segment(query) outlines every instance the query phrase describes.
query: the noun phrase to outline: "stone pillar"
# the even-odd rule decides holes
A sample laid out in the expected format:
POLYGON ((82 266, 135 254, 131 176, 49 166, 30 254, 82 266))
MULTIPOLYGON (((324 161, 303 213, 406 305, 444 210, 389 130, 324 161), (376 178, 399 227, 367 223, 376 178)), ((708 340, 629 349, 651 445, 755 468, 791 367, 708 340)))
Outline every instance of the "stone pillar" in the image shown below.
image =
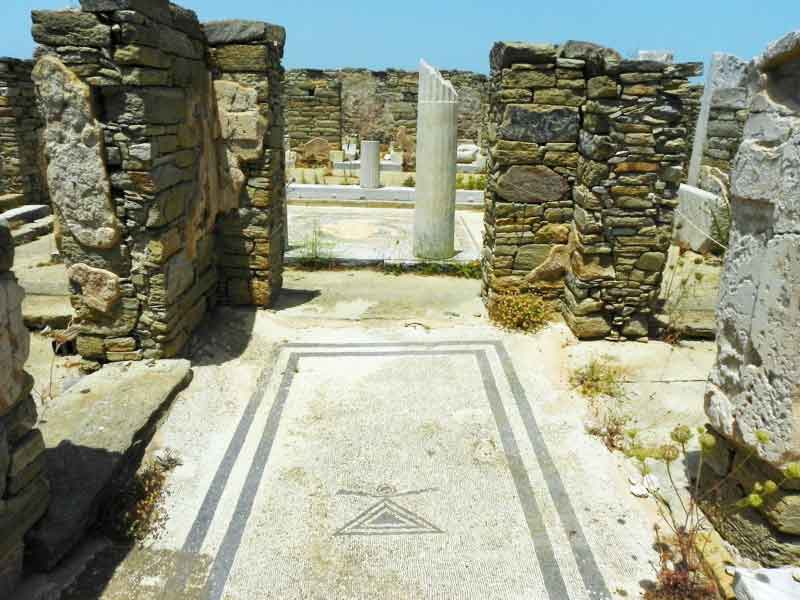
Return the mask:
POLYGON ((451 83, 443 78, 439 72, 422 60, 420 66, 417 135, 417 178, 414 235, 414 252, 417 257, 435 259, 450 259, 455 253, 454 247, 457 149, 457 105, 458 97, 451 83))
POLYGON ((44 445, 41 432, 34 428, 37 420, 36 407, 32 398, 33 378, 23 370, 29 351, 29 334, 23 322, 21 308, 24 292, 10 270, 13 264, 14 246, 8 224, 0 220, 0 383, 0 474, 0 598, 13 598, 12 591, 21 577, 24 548, 23 537, 46 511, 49 498, 49 486, 44 473, 44 445))
POLYGON ((717 315, 717 361, 711 373, 705 399, 706 415, 718 438, 712 474, 708 473, 704 484, 709 487, 722 480, 722 503, 740 498, 751 490, 754 482, 772 478, 779 486, 778 492, 765 497, 762 507, 725 515, 714 523, 724 536, 737 545, 744 554, 774 567, 800 562, 800 483, 785 480, 781 470, 800 456, 800 212, 800 105, 796 100, 800 82, 800 30, 772 44, 751 64, 749 117, 744 129, 744 139, 735 158, 731 184, 732 225, 729 247, 726 256, 717 315), (769 434, 767 443, 762 432, 769 434))
POLYGON ((57 243, 68 269, 78 330, 77 346, 85 369, 98 368, 99 363, 174 357, 182 351, 193 331, 218 302, 266 306, 281 287, 285 190, 281 61, 285 39, 283 28, 263 22, 231 21, 201 25, 194 13, 163 0, 81 0, 82 11, 33 11, 33 35, 41 48, 32 74, 44 120, 49 187, 60 230, 57 243))
POLYGON ((367 189, 375 189, 380 187, 380 143, 377 141, 362 141, 361 145, 360 164, 360 187, 367 189))
POLYGON ((730 163, 741 141, 743 124, 746 117, 747 93, 745 81, 747 63, 733 55, 722 53, 713 53, 709 73, 703 95, 694 138, 687 183, 714 193, 728 195, 730 163), (709 185, 708 178, 716 178, 721 182, 716 185, 709 185))

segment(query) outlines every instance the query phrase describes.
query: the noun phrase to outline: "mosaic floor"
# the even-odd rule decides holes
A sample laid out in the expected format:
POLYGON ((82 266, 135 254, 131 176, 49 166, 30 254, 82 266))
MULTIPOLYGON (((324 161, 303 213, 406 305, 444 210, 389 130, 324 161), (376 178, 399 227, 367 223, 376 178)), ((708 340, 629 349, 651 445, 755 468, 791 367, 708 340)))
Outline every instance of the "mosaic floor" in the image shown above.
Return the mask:
MULTIPOLYGON (((285 256, 288 264, 310 258, 334 259, 338 262, 348 264, 380 264, 386 262, 412 263, 417 261, 413 253, 413 225, 414 213, 413 209, 289 206, 289 231, 290 249, 285 256)), ((483 216, 479 211, 456 211, 455 245, 457 253, 452 260, 456 262, 467 262, 479 260, 481 251, 483 216)))

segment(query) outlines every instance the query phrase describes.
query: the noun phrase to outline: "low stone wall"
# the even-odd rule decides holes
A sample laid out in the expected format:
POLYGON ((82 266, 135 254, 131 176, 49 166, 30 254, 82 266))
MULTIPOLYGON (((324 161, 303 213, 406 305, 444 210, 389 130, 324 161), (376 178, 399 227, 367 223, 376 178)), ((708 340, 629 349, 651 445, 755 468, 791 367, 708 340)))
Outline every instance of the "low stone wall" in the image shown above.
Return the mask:
POLYGON ((743 511, 717 511, 708 513, 721 533, 746 555, 771 567, 790 565, 800 562, 800 484, 797 479, 787 479, 781 470, 800 457, 800 335, 800 198, 798 192, 800 165, 800 106, 797 102, 797 90, 800 85, 800 31, 796 31, 773 43, 752 64, 749 110, 744 139, 735 158, 731 184, 732 225, 729 248, 726 255, 717 315, 717 360, 709 379, 705 408, 717 443, 705 487, 720 493, 722 505, 729 505, 750 493, 755 483, 770 479, 779 487, 774 494, 763 496, 763 505, 743 511))
POLYGON ((82 11, 33 11, 33 38, 41 45, 33 77, 46 123, 48 176, 57 223, 57 243, 66 263, 79 330, 77 349, 86 360, 97 362, 173 357, 180 352, 194 329, 217 302, 266 305, 280 285, 284 196, 281 85, 283 75, 280 64, 285 36, 283 29, 264 23, 234 21, 209 24, 204 31, 193 12, 161 0, 149 1, 133 11, 125 0, 81 0, 82 11))
POLYGON ((29 351, 29 334, 23 322, 21 305, 25 292, 18 284, 11 270, 13 265, 14 245, 8 225, 0 220, 0 379, 3 383, 0 387, 0 598, 12 598, 12 591, 21 577, 24 552, 24 536, 45 513, 49 499, 49 487, 44 471, 44 445, 41 433, 35 428, 37 421, 36 407, 32 396, 33 378, 23 370, 29 351))
POLYGON ((36 105, 34 90, 31 79, 32 61, 9 58, 0 58, 0 212, 25 204, 48 204, 48 197, 44 173, 44 166, 41 156, 41 138, 42 121, 36 105))
MULTIPOLYGON (((387 145, 396 140, 401 126, 411 138, 416 136, 417 118, 418 72, 400 70, 372 71, 363 69, 321 70, 291 70, 287 73, 286 106, 287 131, 293 149, 314 138, 322 138, 328 141, 334 149, 340 149, 343 136, 358 136, 362 139, 373 138, 387 145)), ((458 138, 477 141, 482 138, 482 130, 487 99, 487 79, 484 75, 463 71, 442 71, 443 76, 453 83, 459 95, 458 138)))
POLYGON ((497 293, 533 291, 551 298, 563 297, 567 321, 580 338, 647 337, 649 316, 657 296, 670 238, 678 187, 684 175, 687 147, 683 97, 689 87, 688 78, 703 72, 700 63, 674 64, 643 60, 624 60, 612 50, 584 42, 568 42, 562 46, 547 44, 497 43, 493 49, 489 125, 491 179, 486 194, 483 292, 488 301, 497 293))

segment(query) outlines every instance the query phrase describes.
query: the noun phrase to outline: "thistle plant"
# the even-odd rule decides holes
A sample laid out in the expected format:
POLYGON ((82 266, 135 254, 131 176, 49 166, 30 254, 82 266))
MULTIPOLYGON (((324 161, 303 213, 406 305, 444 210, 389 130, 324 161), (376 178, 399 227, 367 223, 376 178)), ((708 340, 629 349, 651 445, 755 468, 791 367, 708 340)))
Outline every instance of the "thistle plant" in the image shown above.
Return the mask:
POLYGON ((661 564, 656 588, 646 595, 651 600, 682 599, 703 600, 715 598, 715 586, 704 574, 702 559, 708 539, 703 533, 708 529, 708 520, 705 511, 714 511, 721 515, 729 514, 750 508, 759 509, 764 505, 766 498, 778 492, 781 486, 791 480, 800 480, 800 463, 789 464, 784 471, 780 483, 769 479, 754 483, 750 491, 737 501, 725 505, 719 501, 720 489, 727 482, 733 479, 771 438, 767 431, 756 432, 756 447, 750 448, 745 456, 727 475, 705 490, 699 490, 703 472, 716 445, 716 438, 703 426, 694 431, 686 426, 677 426, 670 434, 670 443, 655 447, 647 447, 640 443, 638 430, 628 431, 626 454, 637 461, 643 476, 651 474, 651 461, 663 463, 675 500, 671 499, 657 489, 650 491, 657 504, 662 526, 655 526, 661 564), (699 458, 693 479, 694 483, 688 496, 674 477, 674 463, 688 457, 690 444, 696 439, 700 450, 699 458), (663 525, 669 531, 666 538, 661 534, 663 525))

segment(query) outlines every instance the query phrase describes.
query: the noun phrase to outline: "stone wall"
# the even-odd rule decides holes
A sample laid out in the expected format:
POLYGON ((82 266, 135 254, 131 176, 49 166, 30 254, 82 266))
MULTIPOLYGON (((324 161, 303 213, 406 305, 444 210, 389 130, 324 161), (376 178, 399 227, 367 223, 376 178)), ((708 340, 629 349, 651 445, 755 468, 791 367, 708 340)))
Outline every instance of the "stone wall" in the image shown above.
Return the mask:
POLYGON ((44 473, 44 445, 41 432, 35 428, 37 421, 36 407, 32 396, 33 378, 23 370, 28 357, 30 336, 23 322, 21 305, 25 293, 11 271, 14 254, 14 243, 7 223, 0 221, 0 379, 3 383, 0 387, 0 598, 9 598, 21 575, 24 550, 24 536, 46 511, 49 497, 49 486, 44 473))
POLYGON ((76 345, 87 363, 177 356, 193 330, 217 302, 266 305, 281 284, 282 237, 283 145, 280 62, 285 36, 283 29, 263 23, 234 21, 209 24, 204 31, 193 12, 160 0, 152 0, 131 11, 126 0, 81 0, 82 11, 33 11, 33 38, 41 45, 33 77, 44 116, 48 180, 58 226, 56 241, 66 262, 80 334, 76 345))
POLYGON ((41 154, 41 144, 40 137, 42 122, 36 105, 31 73, 34 62, 9 58, 0 58, 0 212, 25 204, 47 204, 48 200, 41 154))
POLYGON ((712 57, 708 79, 701 102, 701 109, 697 119, 697 137, 694 141, 688 178, 688 184, 716 194, 727 203, 730 198, 730 177, 733 159, 742 140, 744 123, 747 119, 748 93, 746 81, 747 75, 747 63, 731 54, 715 53, 712 57))
POLYGON ((705 485, 711 487, 722 483, 723 503, 735 501, 751 491, 754 482, 771 479, 779 485, 777 493, 765 497, 762 507, 741 512, 710 513, 720 531, 745 554, 770 566, 797 564, 800 559, 800 482, 786 479, 781 469, 800 458, 800 287, 800 104, 797 93, 800 88, 800 31, 796 31, 775 42, 751 64, 749 78, 749 115, 744 128, 744 139, 735 158, 731 183, 732 227, 729 249, 726 255, 717 314, 717 359, 709 380, 705 408, 717 440, 713 471, 705 485))
POLYGON ((211 47, 211 63, 222 139, 225 140, 225 158, 237 197, 233 199, 232 210, 224 211, 217 222, 218 268, 219 278, 218 297, 223 304, 268 306, 282 287, 283 248, 286 231, 283 208, 286 201, 284 137, 283 70, 281 63, 286 36, 283 28, 262 23, 218 22, 205 24, 204 29, 211 47))
POLYGON ((674 64, 643 60, 624 60, 612 50, 584 42, 568 42, 564 45, 497 43, 492 50, 489 127, 491 177, 486 196, 483 292, 488 301, 497 293, 535 292, 549 298, 563 298, 566 320, 580 338, 647 337, 650 309, 656 300, 687 150, 683 97, 688 89, 688 78, 702 73, 700 63, 674 64))
MULTIPOLYGON (((340 148, 342 136, 357 136, 362 139, 373 138, 387 145, 396 140, 398 130, 402 127, 412 137, 416 136, 417 118, 418 72, 401 70, 371 71, 363 69, 323 70, 292 70, 287 73, 286 101, 287 132, 294 148, 311 139, 319 137, 327 140, 336 149, 340 148)), ((443 76, 453 83, 459 95, 458 135, 460 139, 470 139, 477 142, 480 138, 487 98, 487 79, 484 75, 462 71, 442 71, 443 76)))
POLYGON ((336 72, 313 70, 291 70, 287 72, 284 95, 286 107, 286 127, 290 142, 290 147, 296 148, 316 138, 325 139, 333 149, 340 149, 342 141, 342 112, 341 83, 336 72))

